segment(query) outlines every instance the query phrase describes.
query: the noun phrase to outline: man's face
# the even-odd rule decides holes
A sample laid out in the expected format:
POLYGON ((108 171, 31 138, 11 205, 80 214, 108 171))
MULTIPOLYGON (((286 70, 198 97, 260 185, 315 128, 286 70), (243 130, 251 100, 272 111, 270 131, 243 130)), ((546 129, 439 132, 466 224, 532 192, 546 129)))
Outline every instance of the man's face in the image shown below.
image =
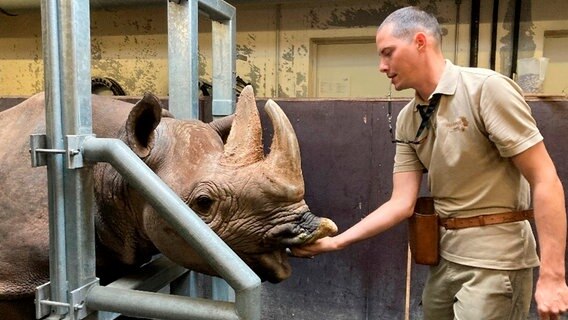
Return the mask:
POLYGON ((391 81, 396 90, 402 90, 414 87, 417 64, 417 51, 413 41, 405 39, 397 38, 392 35, 392 25, 386 25, 377 32, 376 39, 377 50, 380 56, 379 71, 386 74, 391 81))

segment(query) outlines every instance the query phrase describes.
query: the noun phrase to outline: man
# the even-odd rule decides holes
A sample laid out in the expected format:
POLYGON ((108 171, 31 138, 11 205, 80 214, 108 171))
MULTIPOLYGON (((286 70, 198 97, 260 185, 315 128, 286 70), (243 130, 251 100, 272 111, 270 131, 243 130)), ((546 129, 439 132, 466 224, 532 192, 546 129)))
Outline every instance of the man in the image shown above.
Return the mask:
POLYGON ((324 238, 311 245, 292 249, 293 255, 312 256, 319 253, 342 249, 354 243, 374 236, 412 216, 424 169, 428 171, 428 184, 440 219, 459 218, 463 225, 459 229, 454 226, 440 227, 440 264, 431 267, 423 295, 423 310, 425 319, 437 320, 448 319, 527 319, 532 295, 532 268, 539 265, 534 238, 528 220, 519 212, 533 206, 540 248, 540 271, 535 297, 541 319, 555 319, 568 309, 568 289, 565 278, 566 217, 563 188, 534 120, 518 86, 508 78, 490 70, 459 67, 444 59, 441 49, 441 34, 439 24, 434 17, 414 7, 405 7, 394 12, 377 28, 376 43, 380 58, 380 71, 388 76, 397 90, 415 89, 415 98, 398 114, 392 195, 389 200, 352 227, 337 236, 324 238), (505 217, 514 222, 491 223, 487 217, 505 217), (420 110, 428 101, 433 105, 430 111, 420 110))

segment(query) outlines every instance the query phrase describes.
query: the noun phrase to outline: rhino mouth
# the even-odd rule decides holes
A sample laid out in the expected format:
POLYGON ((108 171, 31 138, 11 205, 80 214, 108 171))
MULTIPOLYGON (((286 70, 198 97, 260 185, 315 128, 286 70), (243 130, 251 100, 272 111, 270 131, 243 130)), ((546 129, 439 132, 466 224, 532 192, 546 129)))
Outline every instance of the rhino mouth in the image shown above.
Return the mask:
POLYGON ((273 283, 278 283, 290 277, 292 270, 292 268, 288 260, 288 256, 285 248, 270 252, 248 256, 243 259, 255 272, 260 277, 262 281, 267 281, 273 283))
POLYGON ((335 234, 337 231, 337 227, 334 222, 329 219, 318 217, 307 211, 301 217, 299 222, 279 225, 271 229, 265 236, 263 240, 265 246, 276 249, 272 251, 249 255, 244 259, 253 269, 263 281, 268 281, 272 283, 277 283, 286 279, 291 275, 292 269, 288 259, 288 247, 299 246, 311 243, 321 238, 335 234))

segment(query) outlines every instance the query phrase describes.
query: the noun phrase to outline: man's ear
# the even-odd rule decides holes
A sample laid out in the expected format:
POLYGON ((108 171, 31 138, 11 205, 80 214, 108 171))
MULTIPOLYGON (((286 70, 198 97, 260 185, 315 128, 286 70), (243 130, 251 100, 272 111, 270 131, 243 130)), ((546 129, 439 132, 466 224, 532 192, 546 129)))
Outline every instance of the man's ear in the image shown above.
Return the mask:
POLYGON ((427 42, 427 37, 425 33, 423 32, 417 32, 414 37, 414 41, 418 50, 419 51, 423 51, 421 50, 425 49, 427 42))

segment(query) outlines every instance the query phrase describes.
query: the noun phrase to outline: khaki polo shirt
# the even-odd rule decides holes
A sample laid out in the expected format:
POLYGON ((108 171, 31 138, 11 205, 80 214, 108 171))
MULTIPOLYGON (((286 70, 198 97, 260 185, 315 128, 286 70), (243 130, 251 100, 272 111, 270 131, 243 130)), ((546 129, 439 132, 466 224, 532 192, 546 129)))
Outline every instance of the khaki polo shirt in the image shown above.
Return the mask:
MULTIPOLYGON (((441 79, 433 94, 442 94, 441 100, 430 121, 430 125, 417 140, 427 137, 420 145, 397 143, 394 167, 394 173, 427 169, 429 189, 435 200, 435 208, 441 217, 465 217, 526 209, 530 207, 530 191, 529 184, 509 158, 522 152, 543 140, 520 89, 512 80, 491 70, 459 67, 446 60, 446 66, 441 79)), ((440 229, 442 257, 453 262, 478 267, 498 269, 517 269, 538 266, 535 240, 528 220, 513 223, 453 230, 440 229)), ((428 104, 417 96, 402 109, 397 119, 396 136, 398 140, 414 140, 421 120, 416 104, 428 104)))

